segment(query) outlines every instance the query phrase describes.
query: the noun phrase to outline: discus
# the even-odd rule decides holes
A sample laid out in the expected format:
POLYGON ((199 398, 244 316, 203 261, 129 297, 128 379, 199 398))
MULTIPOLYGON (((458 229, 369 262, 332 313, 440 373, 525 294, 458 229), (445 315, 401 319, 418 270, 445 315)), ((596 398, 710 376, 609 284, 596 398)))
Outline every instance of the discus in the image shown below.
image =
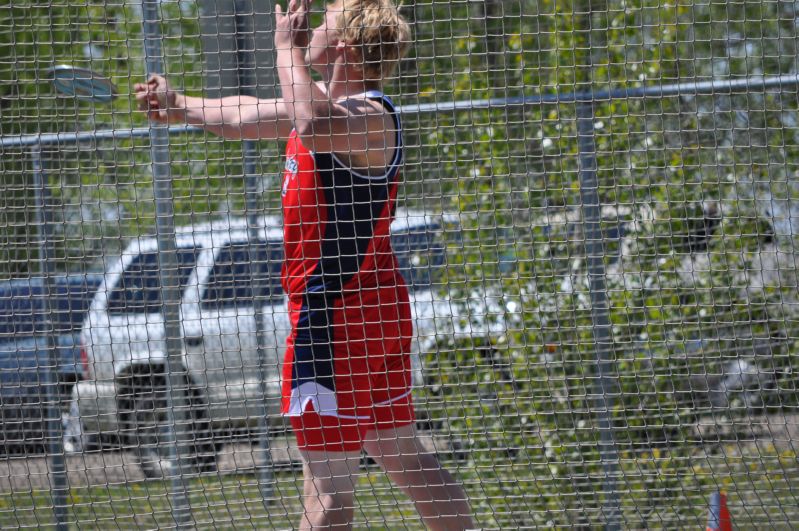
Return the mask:
POLYGON ((64 65, 57 65, 46 70, 47 78, 59 93, 83 100, 101 103, 110 103, 117 95, 117 88, 110 80, 88 69, 64 65))

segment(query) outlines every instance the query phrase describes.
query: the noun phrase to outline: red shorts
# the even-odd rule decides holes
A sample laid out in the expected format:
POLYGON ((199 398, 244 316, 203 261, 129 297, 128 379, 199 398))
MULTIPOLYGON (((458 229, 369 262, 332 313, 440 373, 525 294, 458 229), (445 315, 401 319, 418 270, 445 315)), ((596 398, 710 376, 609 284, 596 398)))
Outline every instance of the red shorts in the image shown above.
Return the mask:
POLYGON ((329 302, 307 299, 290 301, 289 309, 293 332, 288 338, 283 369, 282 394, 282 411, 291 421, 300 449, 319 451, 360 451, 367 431, 408 425, 415 421, 411 391, 412 385, 411 350, 412 328, 410 305, 404 290, 388 289, 365 290, 354 296, 329 302))

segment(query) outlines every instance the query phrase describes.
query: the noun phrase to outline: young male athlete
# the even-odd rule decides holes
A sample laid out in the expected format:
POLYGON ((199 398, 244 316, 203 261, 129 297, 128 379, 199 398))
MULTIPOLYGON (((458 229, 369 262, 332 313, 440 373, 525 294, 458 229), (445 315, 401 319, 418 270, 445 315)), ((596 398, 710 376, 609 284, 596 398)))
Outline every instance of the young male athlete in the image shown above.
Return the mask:
POLYGON ((275 43, 282 98, 266 100, 242 96, 213 99, 191 97, 172 91, 164 78, 157 75, 135 88, 138 105, 156 121, 193 123, 227 138, 287 139, 286 160, 282 186, 285 257, 282 282, 288 295, 292 332, 287 343, 283 373, 282 412, 290 418, 304 462, 304 512, 300 528, 349 528, 353 514, 354 484, 364 450, 414 502, 426 525, 432 529, 465 529, 473 526, 470 508, 463 489, 432 455, 424 452, 415 432, 411 387, 410 345, 412 330, 409 296, 390 244, 389 229, 394 213, 403 153, 401 124, 392 102, 381 91, 382 80, 391 75, 409 45, 410 31, 391 0, 338 0, 326 6, 322 23, 311 31, 309 21, 310 0, 290 0, 286 13, 277 5, 275 43), (321 76, 322 82, 313 82, 311 68, 321 76))

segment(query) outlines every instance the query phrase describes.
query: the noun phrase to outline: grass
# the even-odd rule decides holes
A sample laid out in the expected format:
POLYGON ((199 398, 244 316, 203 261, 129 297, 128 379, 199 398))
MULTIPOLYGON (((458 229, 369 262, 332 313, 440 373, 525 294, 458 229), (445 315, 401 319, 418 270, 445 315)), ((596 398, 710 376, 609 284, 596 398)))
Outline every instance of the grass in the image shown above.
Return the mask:
MULTIPOLYGON (((760 446, 729 445, 709 453, 699 449, 689 454, 670 454, 658 451, 619 455, 621 476, 616 482, 622 513, 623 529, 654 529, 703 528, 707 519, 709 496, 717 489, 726 490, 735 529, 789 529, 799 518, 799 468, 795 452, 760 446)), ((514 529, 537 526, 593 529, 602 525, 603 479, 600 474, 579 475, 569 463, 556 468, 550 463, 533 464, 530 459, 508 459, 505 455, 475 452, 470 460, 446 464, 464 483, 482 529, 514 529)), ((192 518, 197 529, 295 529, 301 513, 301 483, 298 471, 277 471, 273 497, 264 505, 254 474, 235 474, 190 479, 186 483, 192 509, 192 518)), ((170 483, 157 481, 145 481, 101 487, 70 489, 68 520, 72 529, 149 529, 174 528, 169 497, 170 483)), ((355 529, 424 529, 408 498, 391 486, 377 469, 369 468, 358 479, 355 529)), ((48 528, 54 525, 49 492, 42 490, 0 494, 0 528, 48 528)))
MULTIPOLYGON (((300 517, 302 485, 298 474, 290 472, 276 473, 273 498, 264 505, 255 475, 228 475, 220 477, 213 476, 187 480, 186 485, 192 509, 192 519, 197 529, 294 529, 300 517)), ((71 528, 90 529, 159 529, 175 527, 169 497, 170 483, 162 481, 147 481, 115 486, 70 489, 68 519, 71 528)), ((379 474, 369 472, 360 477, 356 508, 356 527, 374 529, 422 529, 418 517, 406 498, 399 496, 379 474)), ((0 498, 0 528, 46 528, 54 525, 51 499, 47 491, 17 492, 0 498)))

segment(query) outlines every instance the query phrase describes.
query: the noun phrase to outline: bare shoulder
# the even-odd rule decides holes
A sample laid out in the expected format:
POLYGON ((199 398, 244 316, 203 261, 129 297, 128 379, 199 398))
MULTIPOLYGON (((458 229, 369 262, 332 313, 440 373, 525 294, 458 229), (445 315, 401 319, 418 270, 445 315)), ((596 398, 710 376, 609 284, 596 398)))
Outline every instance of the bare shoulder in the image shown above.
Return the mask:
POLYGON ((347 110, 350 118, 356 121, 361 121, 366 120, 369 126, 366 131, 372 132, 374 130, 383 131, 394 128, 394 121, 388 109, 383 105, 381 101, 361 96, 356 96, 339 100, 338 103, 347 110))
POLYGON ((380 175, 384 174, 394 157, 394 153, 397 146, 397 130, 394 118, 388 108, 379 100, 371 99, 364 96, 356 96, 340 100, 338 103, 347 111, 349 128, 349 152, 336 154, 340 159, 348 162, 352 168, 360 173, 371 175, 380 175))

